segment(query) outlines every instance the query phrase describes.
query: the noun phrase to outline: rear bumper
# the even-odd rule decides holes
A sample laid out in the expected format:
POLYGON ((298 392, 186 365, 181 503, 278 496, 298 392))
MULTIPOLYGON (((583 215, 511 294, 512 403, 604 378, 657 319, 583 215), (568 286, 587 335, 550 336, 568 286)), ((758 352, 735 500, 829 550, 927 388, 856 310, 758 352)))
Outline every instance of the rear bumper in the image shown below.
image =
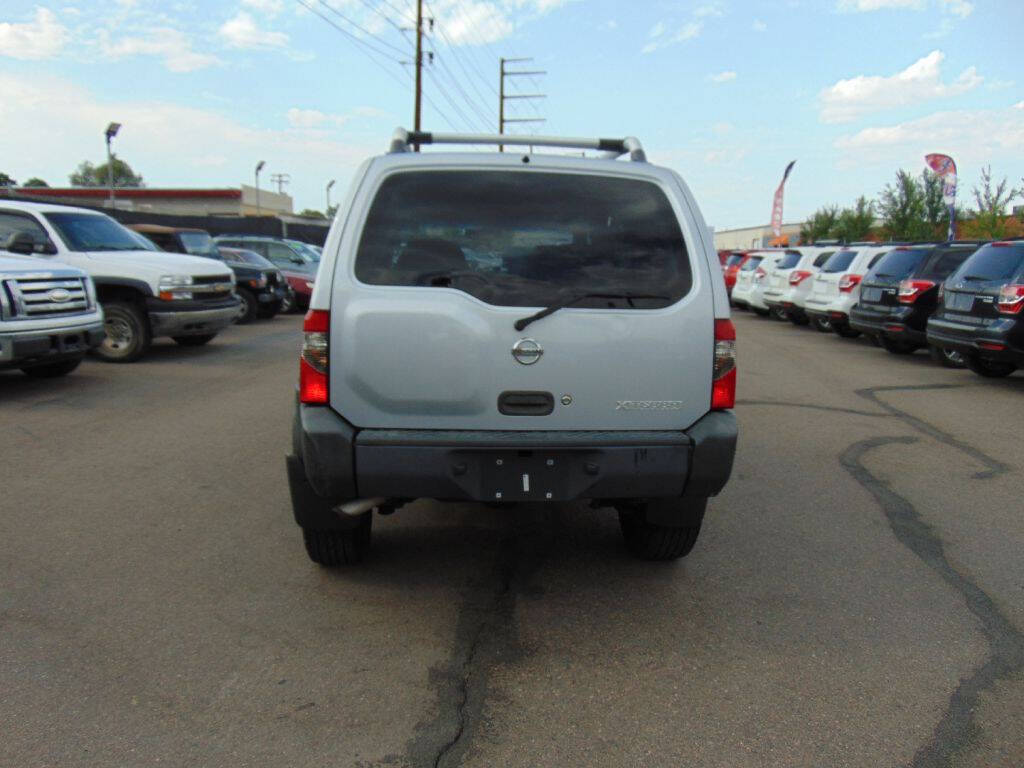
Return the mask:
POLYGON ((94 316, 88 323, 63 325, 54 328, 26 331, 4 332, 0 329, 0 369, 29 367, 37 365, 43 365, 82 357, 88 350, 97 346, 101 343, 105 335, 102 317, 94 316))
POLYGON ((922 324, 914 316, 913 308, 908 306, 880 307, 876 308, 858 303, 849 312, 849 324, 851 328, 870 335, 883 335, 893 339, 904 340, 923 345, 926 341, 925 331, 916 327, 922 324))
POLYGON ((927 323, 927 342, 932 345, 993 360, 1009 362, 1024 367, 1024 319, 1008 318, 997 319, 988 326, 978 326, 933 316, 927 323))
POLYGON ((307 527, 339 524, 333 507, 351 499, 381 497, 404 499, 428 498, 463 501, 566 501, 580 499, 623 499, 672 498, 705 499, 720 492, 731 474, 738 429, 732 412, 710 412, 686 431, 578 432, 527 432, 404 430, 358 430, 329 408, 298 405, 293 426, 293 455, 286 458, 296 520, 307 527))

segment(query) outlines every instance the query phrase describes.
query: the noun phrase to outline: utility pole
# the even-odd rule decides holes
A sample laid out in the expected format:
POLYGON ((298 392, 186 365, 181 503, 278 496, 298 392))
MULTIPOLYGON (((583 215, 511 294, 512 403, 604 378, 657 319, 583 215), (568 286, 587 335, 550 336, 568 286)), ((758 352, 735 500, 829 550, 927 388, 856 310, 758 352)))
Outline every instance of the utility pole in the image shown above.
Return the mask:
MULTIPOLYGON (((532 57, 526 58, 500 58, 499 99, 499 135, 503 135, 505 131, 505 125, 511 123, 530 123, 547 122, 542 118, 505 118, 505 101, 515 99, 525 99, 546 98, 546 94, 521 94, 505 95, 505 81, 506 77, 544 75, 548 72, 539 70, 531 71, 514 71, 506 70, 505 65, 509 63, 520 63, 533 61, 532 57)), ((503 145, 499 145, 499 153, 504 151, 503 145)))
MULTIPOLYGON (((414 131, 419 132, 421 128, 422 71, 423 61, 422 45, 423 25, 422 0, 417 0, 416 35, 415 69, 415 96, 414 119, 414 131)), ((416 152, 420 152, 420 145, 416 142, 413 147, 416 152)))
POLYGON ((271 182, 277 184, 278 188, 278 194, 283 194, 283 187, 290 182, 290 174, 284 173, 271 174, 271 182))

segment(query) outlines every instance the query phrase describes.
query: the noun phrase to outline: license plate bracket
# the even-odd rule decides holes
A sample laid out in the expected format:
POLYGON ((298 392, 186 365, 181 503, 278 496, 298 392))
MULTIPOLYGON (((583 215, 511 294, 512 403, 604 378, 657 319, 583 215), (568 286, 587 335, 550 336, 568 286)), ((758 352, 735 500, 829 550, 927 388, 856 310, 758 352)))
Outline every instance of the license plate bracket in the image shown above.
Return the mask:
POLYGON ((571 464, 569 456, 562 452, 530 450, 526 451, 503 451, 491 452, 480 457, 482 488, 485 498, 490 497, 498 501, 542 501, 559 499, 565 497, 565 487, 571 464))

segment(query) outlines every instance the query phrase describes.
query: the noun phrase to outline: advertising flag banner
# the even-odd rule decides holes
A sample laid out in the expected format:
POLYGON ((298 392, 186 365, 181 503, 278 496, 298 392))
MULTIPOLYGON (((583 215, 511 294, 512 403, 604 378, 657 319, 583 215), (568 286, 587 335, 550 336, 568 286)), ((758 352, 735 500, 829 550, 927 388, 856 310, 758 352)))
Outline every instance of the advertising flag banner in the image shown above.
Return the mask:
POLYGON ((929 154, 924 157, 928 167, 939 176, 943 183, 943 199, 949 210, 949 217, 948 240, 953 240, 955 232, 955 203, 957 183, 957 170, 955 162, 950 156, 941 154, 929 154))
POLYGON ((782 179, 775 192, 773 203, 771 223, 773 233, 777 237, 781 236, 783 217, 783 195, 784 185, 795 163, 795 159, 787 165, 782 179))

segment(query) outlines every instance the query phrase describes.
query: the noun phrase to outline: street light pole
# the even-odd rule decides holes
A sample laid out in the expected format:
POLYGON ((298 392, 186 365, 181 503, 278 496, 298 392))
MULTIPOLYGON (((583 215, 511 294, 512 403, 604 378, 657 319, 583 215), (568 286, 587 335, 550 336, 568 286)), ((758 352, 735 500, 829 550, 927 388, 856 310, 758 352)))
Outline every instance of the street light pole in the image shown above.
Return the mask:
POLYGON ((105 132, 107 159, 107 175, 109 195, 109 206, 112 210, 115 206, 113 165, 112 161, 111 142, 121 128, 121 124, 116 122, 111 122, 108 126, 105 132))
POLYGON ((261 160, 257 164, 255 168, 255 174, 256 208, 257 216, 261 216, 259 179, 259 174, 265 165, 265 161, 261 160))
POLYGON ((329 210, 331 206, 330 199, 330 192, 336 181, 332 179, 326 186, 326 205, 325 214, 329 217, 330 215, 329 210))

